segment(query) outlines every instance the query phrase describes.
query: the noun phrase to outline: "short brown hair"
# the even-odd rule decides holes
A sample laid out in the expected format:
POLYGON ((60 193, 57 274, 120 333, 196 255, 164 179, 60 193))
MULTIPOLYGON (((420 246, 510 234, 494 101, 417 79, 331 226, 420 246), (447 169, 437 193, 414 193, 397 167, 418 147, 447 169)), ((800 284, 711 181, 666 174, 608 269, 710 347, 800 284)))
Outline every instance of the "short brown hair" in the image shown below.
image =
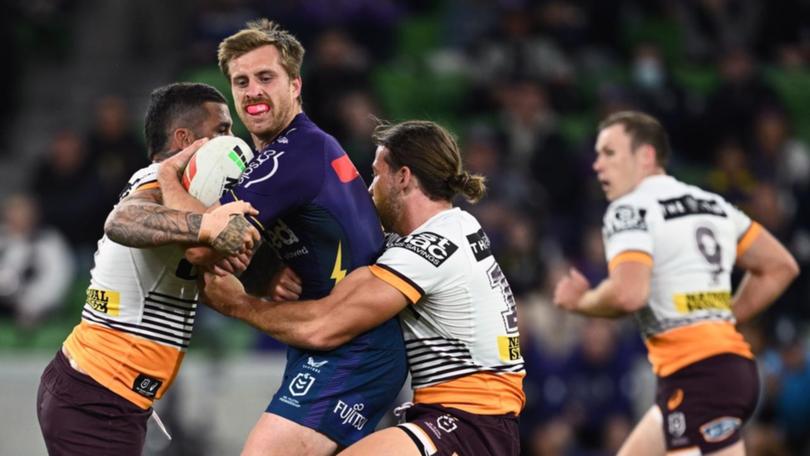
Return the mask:
POLYGON ((486 192, 485 177, 478 175, 472 175, 463 168, 461 156, 457 143, 451 134, 441 126, 431 121, 411 120, 396 124, 380 123, 375 129, 372 136, 375 145, 386 147, 389 151, 386 158, 388 165, 396 170, 406 165, 418 179, 423 190, 431 200, 451 200, 460 193, 467 201, 474 203, 481 199, 486 192))
POLYGON ((656 160, 658 165, 665 168, 669 160, 671 154, 671 150, 667 132, 658 120, 651 116, 642 112, 636 111, 621 111, 610 115, 600 123, 598 127, 600 131, 617 124, 623 125, 626 132, 631 139, 631 146, 632 150, 636 150, 641 145, 647 144, 653 147, 656 152, 656 160))
POLYGON ((265 18, 247 22, 245 28, 226 38, 218 46, 218 60, 220 69, 230 82, 230 76, 228 66, 230 61, 258 48, 268 45, 272 45, 279 51, 281 58, 281 64, 291 79, 299 78, 305 50, 296 37, 276 23, 265 18))

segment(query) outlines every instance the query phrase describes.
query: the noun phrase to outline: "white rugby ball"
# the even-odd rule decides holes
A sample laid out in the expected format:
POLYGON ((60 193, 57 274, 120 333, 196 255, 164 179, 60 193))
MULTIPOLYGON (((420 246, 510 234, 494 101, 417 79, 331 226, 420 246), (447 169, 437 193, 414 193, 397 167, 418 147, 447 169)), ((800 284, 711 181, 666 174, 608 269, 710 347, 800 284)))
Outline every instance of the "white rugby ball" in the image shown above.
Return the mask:
POLYGON ((220 199, 225 190, 236 183, 247 165, 255 157, 252 148, 239 137, 231 136, 217 136, 206 142, 190 159, 183 173, 182 183, 189 193, 207 206, 214 204, 220 199))

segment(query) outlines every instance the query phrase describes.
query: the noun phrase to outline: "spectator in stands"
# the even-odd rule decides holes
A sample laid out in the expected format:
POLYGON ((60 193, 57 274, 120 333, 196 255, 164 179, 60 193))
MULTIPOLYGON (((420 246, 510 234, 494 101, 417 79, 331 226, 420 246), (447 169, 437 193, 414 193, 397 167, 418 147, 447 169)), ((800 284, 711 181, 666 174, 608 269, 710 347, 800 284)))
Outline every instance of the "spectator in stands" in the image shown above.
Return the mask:
POLYGON ((794 193, 800 193, 806 189, 810 183, 810 151, 805 143, 796 137, 791 136, 789 121, 784 111, 777 109, 767 108, 760 111, 756 117, 752 167, 761 179, 773 182, 779 187, 780 192, 794 204, 794 193))
POLYGON ((143 152, 144 148, 140 135, 134 128, 130 119, 129 107, 125 99, 115 95, 109 95, 101 98, 96 102, 95 118, 86 140, 89 161, 94 164, 101 179, 103 188, 98 191, 99 197, 105 198, 103 209, 107 211, 118 201, 118 193, 126 184, 130 176, 137 170, 146 164, 143 152))
POLYGON ((354 43, 348 34, 338 29, 330 29, 317 36, 313 56, 310 60, 311 66, 305 74, 304 83, 307 93, 304 99, 304 108, 310 117, 327 132, 333 135, 339 135, 341 124, 340 102, 347 94, 367 89, 370 85, 370 73, 369 60, 363 48, 354 43))
POLYGON ((737 140, 728 140, 717 148, 714 154, 714 165, 707 174, 707 187, 712 191, 718 193, 733 204, 744 205, 748 203, 758 182, 749 164, 748 156, 742 145, 737 140))
POLYGON ((792 454, 807 454, 810 449, 810 436, 807 432, 807 424, 810 420, 810 395, 806 394, 810 386, 810 353, 808 349, 806 337, 801 331, 801 327, 793 323, 788 319, 784 319, 777 327, 776 335, 779 346, 767 350, 762 359, 762 368, 764 377, 765 393, 764 408, 766 412, 771 412, 776 423, 783 431, 792 454))
POLYGON ((704 62, 710 62, 724 50, 730 47, 744 47, 749 48, 755 44, 760 23, 762 17, 761 12, 763 3, 755 0, 700 0, 691 2, 679 2, 673 3, 677 9, 677 18, 684 33, 686 53, 689 58, 704 62))
POLYGON ((620 437, 620 443, 626 438, 632 425, 633 420, 630 376, 633 364, 640 352, 622 343, 616 330, 616 322, 600 319, 588 319, 582 328, 579 339, 580 343, 563 363, 564 380, 568 388, 566 408, 573 421, 578 437, 578 441, 591 451, 600 448, 607 435, 603 435, 603 425, 613 419, 625 422, 628 433, 620 437))
POLYGON ((211 64, 212 57, 210 52, 225 38, 241 28, 244 23, 259 16, 251 0, 208 0, 201 2, 195 2, 190 22, 191 32, 191 43, 189 47, 189 55, 192 65, 198 64, 203 65, 211 64))
POLYGON ((79 134, 72 130, 67 129, 58 132, 54 135, 47 154, 34 172, 32 183, 32 190, 40 202, 45 223, 56 228, 64 235, 79 257, 80 267, 88 266, 98 238, 100 237, 106 214, 111 207, 107 207, 100 190, 103 186, 99 173, 100 168, 90 161, 87 151, 79 134))
POLYGON ((758 70, 757 63, 746 49, 737 47, 729 50, 719 58, 719 67, 721 80, 719 85, 709 96, 703 118, 703 137, 708 145, 716 145, 729 138, 740 138, 746 146, 750 145, 757 114, 766 107, 781 107, 781 103, 772 87, 762 77, 758 70))
POLYGON ((569 81, 574 73, 574 68, 567 55, 561 51, 555 42, 544 37, 536 32, 537 25, 529 11, 516 6, 502 7, 499 19, 498 28, 491 34, 469 49, 469 74, 474 86, 469 103, 474 111, 483 113, 492 108, 491 103, 498 98, 495 90, 499 85, 511 80, 529 80, 543 82, 569 81))
POLYGON ((693 139, 693 135, 687 134, 697 114, 690 111, 687 105, 687 95, 684 89, 674 80, 671 70, 658 46, 649 42, 642 42, 635 47, 633 59, 631 63, 631 89, 634 97, 642 110, 650 113, 660 120, 671 133, 673 147, 684 152, 685 156, 695 159, 699 150, 696 146, 697 141, 693 139))
POLYGON ((335 136, 343 146, 366 183, 371 183, 372 164, 375 153, 374 144, 368 140, 371 136, 376 124, 376 118, 381 117, 381 111, 371 92, 364 90, 359 90, 345 94, 339 99, 337 108, 339 123, 335 136))
POLYGON ((2 225, 0 225, 0 314, 12 316, 20 328, 31 329, 47 318, 61 305, 74 275, 74 262, 69 248, 60 234, 52 228, 41 225, 39 208, 32 197, 22 194, 14 194, 4 200, 2 210, 2 225))

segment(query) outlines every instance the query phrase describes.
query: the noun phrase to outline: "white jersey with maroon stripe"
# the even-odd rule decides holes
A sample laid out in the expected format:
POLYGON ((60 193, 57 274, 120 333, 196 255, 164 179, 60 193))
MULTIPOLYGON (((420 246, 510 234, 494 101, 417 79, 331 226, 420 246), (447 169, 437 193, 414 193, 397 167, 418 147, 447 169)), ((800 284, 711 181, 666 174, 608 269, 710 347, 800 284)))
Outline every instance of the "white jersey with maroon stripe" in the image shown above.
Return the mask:
MULTIPOLYGON (((191 266, 184 258, 184 251, 180 246, 172 245, 143 249, 126 247, 110 240, 105 236, 99 241, 95 259, 95 266, 91 271, 90 285, 82 316, 87 321, 100 324, 160 343, 184 350, 188 347, 196 311, 198 288, 191 266)), ((153 164, 134 174, 121 198, 128 196, 130 192, 156 181, 158 165, 153 164)))
POLYGON ((668 175, 655 175, 646 178, 630 193, 612 202, 606 212, 603 223, 603 235, 607 260, 611 269, 623 261, 641 261, 653 266, 648 304, 635 314, 642 333, 649 342, 672 330, 702 323, 724 323, 726 327, 735 323, 731 308, 731 272, 739 252, 744 250, 759 231, 759 226, 743 213, 718 195, 681 182, 668 175))
MULTIPOLYGON (((389 235, 385 252, 370 269, 378 277, 399 289, 412 302, 399 316, 405 339, 413 386, 418 398, 420 392, 436 385, 452 385, 454 380, 486 373, 504 381, 521 406, 524 399, 521 384, 525 373, 520 349, 515 301, 507 280, 491 252, 488 238, 475 218, 465 211, 455 208, 437 214, 407 236, 389 235)), ((480 412, 474 405, 470 410, 480 412)))
MULTIPOLYGON (((85 304, 82 313, 82 324, 78 325, 65 343, 66 348, 82 369, 102 384, 141 406, 148 406, 154 398, 159 398, 172 381, 190 341, 196 312, 198 290, 194 267, 184 259, 184 251, 180 246, 170 245, 153 248, 130 248, 112 241, 104 235, 98 243, 85 304), (134 383, 137 378, 142 383, 140 387, 134 383)), ((135 172, 120 198, 124 198, 138 190, 157 188, 157 163, 135 172)))

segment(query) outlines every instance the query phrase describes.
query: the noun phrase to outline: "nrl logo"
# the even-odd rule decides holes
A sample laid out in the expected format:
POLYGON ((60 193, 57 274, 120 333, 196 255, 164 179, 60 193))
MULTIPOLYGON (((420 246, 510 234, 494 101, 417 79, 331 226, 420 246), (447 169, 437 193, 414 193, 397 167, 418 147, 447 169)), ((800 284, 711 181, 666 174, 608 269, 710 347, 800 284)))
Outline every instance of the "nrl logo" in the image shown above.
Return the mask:
POLYGON ((295 377, 290 384, 288 389, 293 396, 303 396, 307 394, 314 382, 316 378, 308 373, 298 373, 295 377))
POLYGON ((443 415, 437 419, 437 424, 440 429, 448 433, 452 432, 457 429, 458 426, 456 422, 456 418, 455 418, 450 415, 443 415))

